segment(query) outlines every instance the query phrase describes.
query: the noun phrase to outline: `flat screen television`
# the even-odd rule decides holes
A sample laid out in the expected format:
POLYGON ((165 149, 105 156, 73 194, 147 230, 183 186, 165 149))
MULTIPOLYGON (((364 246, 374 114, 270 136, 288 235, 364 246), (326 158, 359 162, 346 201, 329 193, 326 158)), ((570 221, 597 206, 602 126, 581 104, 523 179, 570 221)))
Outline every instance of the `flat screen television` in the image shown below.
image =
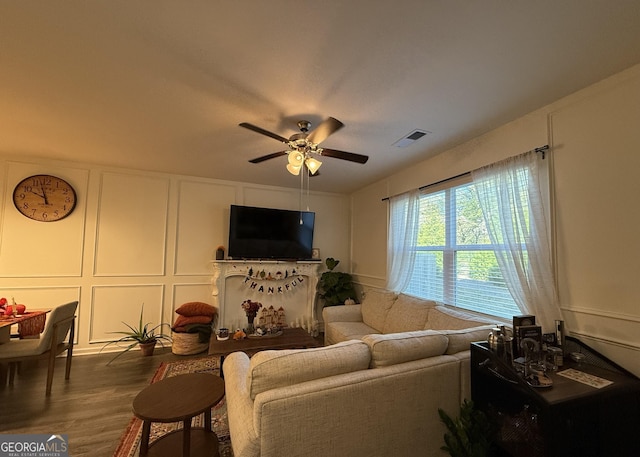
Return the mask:
POLYGON ((235 205, 230 205, 230 216, 228 254, 231 259, 252 259, 295 260, 310 260, 312 256, 313 237, 315 217, 315 213, 306 211, 296 211, 235 205))

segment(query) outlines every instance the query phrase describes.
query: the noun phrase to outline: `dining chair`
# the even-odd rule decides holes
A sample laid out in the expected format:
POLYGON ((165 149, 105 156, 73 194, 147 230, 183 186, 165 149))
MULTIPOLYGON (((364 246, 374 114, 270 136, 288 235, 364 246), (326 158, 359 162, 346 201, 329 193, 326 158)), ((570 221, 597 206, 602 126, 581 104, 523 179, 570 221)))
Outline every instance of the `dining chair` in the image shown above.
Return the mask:
POLYGON ((39 339, 33 339, 13 340, 0 346, 0 364, 9 364, 9 385, 12 386, 17 368, 21 362, 48 358, 48 366, 46 390, 46 396, 50 395, 52 384, 56 357, 66 350, 66 364, 65 379, 69 380, 73 348, 73 343, 75 335, 75 315, 79 301, 74 301, 54 308, 49 316, 44 330, 39 339))

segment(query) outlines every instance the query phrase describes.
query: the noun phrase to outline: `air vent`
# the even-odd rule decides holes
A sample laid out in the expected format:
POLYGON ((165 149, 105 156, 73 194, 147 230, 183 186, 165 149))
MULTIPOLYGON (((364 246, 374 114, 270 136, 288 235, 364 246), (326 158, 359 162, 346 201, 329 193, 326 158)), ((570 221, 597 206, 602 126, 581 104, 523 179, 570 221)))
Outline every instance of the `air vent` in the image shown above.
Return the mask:
POLYGON ((411 132, 407 135, 394 143, 393 145, 397 147, 402 148, 406 147, 412 144, 429 133, 432 133, 427 131, 416 129, 411 132))

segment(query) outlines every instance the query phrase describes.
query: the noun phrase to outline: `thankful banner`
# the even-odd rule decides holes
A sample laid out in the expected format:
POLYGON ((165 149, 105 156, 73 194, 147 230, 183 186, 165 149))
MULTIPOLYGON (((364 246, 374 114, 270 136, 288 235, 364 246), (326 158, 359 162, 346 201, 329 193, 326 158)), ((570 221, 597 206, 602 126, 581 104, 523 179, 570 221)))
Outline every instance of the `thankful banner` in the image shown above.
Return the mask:
POLYGON ((258 293, 265 293, 269 295, 276 294, 282 294, 296 290, 297 287, 302 284, 306 279, 302 276, 298 276, 294 278, 288 277, 285 279, 278 280, 271 277, 273 279, 259 279, 251 276, 247 276, 244 281, 244 285, 248 289, 258 293), (277 284, 273 283, 277 280, 277 284))

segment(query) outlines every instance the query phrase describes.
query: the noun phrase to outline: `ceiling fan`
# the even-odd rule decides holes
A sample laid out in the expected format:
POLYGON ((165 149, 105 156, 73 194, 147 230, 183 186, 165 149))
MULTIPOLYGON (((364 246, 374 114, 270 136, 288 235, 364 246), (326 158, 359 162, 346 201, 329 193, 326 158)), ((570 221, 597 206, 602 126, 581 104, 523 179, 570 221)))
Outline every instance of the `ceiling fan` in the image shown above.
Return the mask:
POLYGON ((249 160, 252 163, 258 163, 288 154, 288 161, 287 170, 294 175, 298 175, 302 166, 306 167, 311 175, 315 175, 322 162, 316 157, 320 156, 331 157, 363 164, 367 162, 369 156, 320 147, 319 144, 345 125, 333 117, 329 117, 310 133, 311 122, 306 120, 300 120, 297 124, 301 132, 293 135, 288 139, 249 123, 239 123, 240 126, 275 139, 287 145, 290 149, 273 153, 249 160))

